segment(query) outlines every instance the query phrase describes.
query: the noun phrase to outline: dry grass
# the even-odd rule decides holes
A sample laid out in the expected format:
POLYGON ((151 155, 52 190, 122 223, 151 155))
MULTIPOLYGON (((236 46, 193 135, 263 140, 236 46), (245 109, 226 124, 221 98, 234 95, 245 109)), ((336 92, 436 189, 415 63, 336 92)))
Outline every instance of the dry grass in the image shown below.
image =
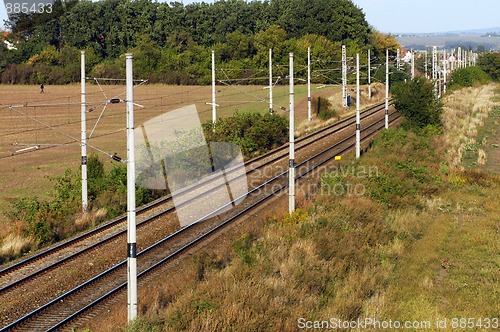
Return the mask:
MULTIPOLYGON (((443 144, 447 147, 446 156, 446 160, 451 167, 461 167, 463 158, 466 151, 469 147, 476 143, 475 139, 477 135, 478 128, 482 126, 488 115, 494 108, 498 104, 493 101, 495 94, 496 84, 490 84, 485 86, 469 88, 455 91, 444 99, 445 105, 442 118, 444 126, 443 144)), ((480 161, 485 161, 487 156, 483 156, 480 161)))
POLYGON ((10 233, 2 240, 0 248, 0 257, 5 257, 5 258, 18 256, 20 253, 24 253, 29 251, 37 246, 37 242, 31 238, 26 238, 18 234, 10 233))
POLYGON ((83 230, 89 228, 90 226, 94 226, 104 219, 107 213, 106 209, 102 208, 101 208, 96 211, 90 211, 87 213, 82 213, 75 218, 75 225, 77 230, 83 230))

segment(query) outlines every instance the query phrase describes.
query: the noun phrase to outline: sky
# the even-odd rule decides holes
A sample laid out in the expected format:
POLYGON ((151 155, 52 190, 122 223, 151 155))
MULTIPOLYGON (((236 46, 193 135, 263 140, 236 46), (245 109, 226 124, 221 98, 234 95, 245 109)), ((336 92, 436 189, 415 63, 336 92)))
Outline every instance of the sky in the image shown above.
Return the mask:
POLYGON ((413 32, 417 33, 440 32, 500 27, 500 0, 394 0, 352 0, 353 3, 362 9, 365 14, 368 23, 378 30, 385 33, 396 33, 413 32), (388 19, 390 14, 391 19, 388 19))
MULTIPOLYGON (((494 0, 382 0, 352 0, 354 4, 363 9, 368 23, 380 31, 386 33, 396 33, 413 32, 417 33, 436 32, 489 28, 500 26, 500 0, 494 0)), ((3 27, 3 22, 7 17, 3 0, 0 0, 0 26, 3 27)), ((185 4, 201 1, 181 0, 185 4)))

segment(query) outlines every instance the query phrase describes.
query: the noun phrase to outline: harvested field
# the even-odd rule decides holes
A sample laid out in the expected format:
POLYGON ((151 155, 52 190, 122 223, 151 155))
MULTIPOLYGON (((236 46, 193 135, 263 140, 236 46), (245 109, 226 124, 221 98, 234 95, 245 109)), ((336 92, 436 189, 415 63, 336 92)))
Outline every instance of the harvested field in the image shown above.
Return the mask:
MULTIPOLYGON (((52 187, 50 177, 61 174, 68 168, 77 171, 80 166, 80 146, 78 142, 81 135, 80 84, 62 86, 45 86, 45 93, 41 94, 38 86, 30 85, 21 86, 7 85, 0 86, 0 189, 0 225, 4 226, 0 232, 0 239, 9 234, 15 225, 8 225, 4 214, 9 208, 9 202, 23 196, 36 195, 43 198, 52 187), (29 150, 19 151, 31 147, 29 150), (39 147, 36 151, 34 145, 39 147)), ((94 111, 87 113, 87 137, 94 130, 89 140, 88 154, 95 153, 106 158, 102 152, 126 158, 126 123, 125 104, 108 104, 103 114, 103 104, 106 99, 118 98, 125 99, 125 85, 102 85, 103 93, 98 85, 90 82, 87 86, 87 109, 94 111), (95 126, 99 117, 99 123, 95 126)), ((162 113, 190 104, 196 104, 202 123, 212 118, 211 104, 211 86, 183 86, 149 85, 136 85, 134 92, 134 101, 145 108, 135 107, 135 126, 162 113)), ((227 116, 236 111, 258 110, 265 113, 269 110, 268 90, 261 86, 217 86, 217 116, 227 116)), ((307 86, 301 85, 295 88, 296 123, 299 128, 307 117, 307 86)), ((312 97, 330 98, 335 109, 340 109, 341 90, 339 86, 330 86, 319 88, 312 86, 312 97)), ((274 109, 279 114, 287 114, 280 107, 288 108, 289 104, 288 86, 275 86, 273 91, 274 109)), ((383 97, 383 88, 375 85, 372 90, 380 92, 372 102, 380 101, 383 97)), ((351 107, 348 111, 352 112, 355 108, 351 107)), ((363 107, 368 105, 362 100, 363 107)))

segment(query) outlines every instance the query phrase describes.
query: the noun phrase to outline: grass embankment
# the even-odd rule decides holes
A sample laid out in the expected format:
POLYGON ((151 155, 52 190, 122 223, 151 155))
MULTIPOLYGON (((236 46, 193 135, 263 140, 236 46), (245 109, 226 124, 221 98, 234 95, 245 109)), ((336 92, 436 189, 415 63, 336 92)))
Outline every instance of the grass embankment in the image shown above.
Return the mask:
POLYGON ((322 193, 313 201, 306 201, 291 218, 284 213, 273 216, 262 230, 253 228, 224 250, 196 257, 192 264, 184 267, 184 286, 160 289, 140 300, 142 317, 129 331, 169 330, 212 331, 221 330, 244 331, 296 331, 302 322, 329 320, 333 318, 348 320, 370 317, 380 320, 429 322, 431 329, 436 329, 436 319, 447 319, 447 330, 452 330, 452 318, 484 318, 500 317, 500 300, 498 272, 500 267, 499 244, 500 204, 493 198, 499 196, 500 175, 483 172, 480 168, 462 168, 462 143, 477 135, 469 124, 495 120, 484 116, 493 108, 493 104, 473 107, 483 101, 489 101, 494 87, 490 86, 452 93, 447 99, 443 120, 446 132, 441 134, 431 127, 416 133, 397 129, 386 131, 376 139, 373 148, 358 161, 346 159, 321 180, 322 193), (454 104, 463 95, 468 96, 454 104))

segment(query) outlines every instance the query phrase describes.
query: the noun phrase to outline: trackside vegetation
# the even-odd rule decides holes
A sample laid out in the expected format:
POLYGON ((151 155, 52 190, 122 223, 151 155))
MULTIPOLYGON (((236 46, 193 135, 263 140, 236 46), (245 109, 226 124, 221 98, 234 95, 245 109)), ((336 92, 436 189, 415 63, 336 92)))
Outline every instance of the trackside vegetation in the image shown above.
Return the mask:
MULTIPOLYGON (((50 191, 47 199, 41 199, 35 196, 21 197, 12 202, 12 210, 5 212, 8 218, 17 225, 17 234, 14 235, 25 240, 25 245, 15 250, 2 251, 0 262, 4 263, 26 252, 63 240, 79 231, 93 227, 102 222, 123 213, 126 209, 126 166, 121 164, 113 165, 110 170, 105 171, 103 162, 93 153, 88 159, 88 185, 89 213, 83 216, 81 212, 81 175, 79 171, 65 170, 64 174, 53 178, 54 186, 50 191)), ((142 188, 137 188, 136 195, 136 204, 141 205, 161 196, 164 192, 146 190, 142 188)))

